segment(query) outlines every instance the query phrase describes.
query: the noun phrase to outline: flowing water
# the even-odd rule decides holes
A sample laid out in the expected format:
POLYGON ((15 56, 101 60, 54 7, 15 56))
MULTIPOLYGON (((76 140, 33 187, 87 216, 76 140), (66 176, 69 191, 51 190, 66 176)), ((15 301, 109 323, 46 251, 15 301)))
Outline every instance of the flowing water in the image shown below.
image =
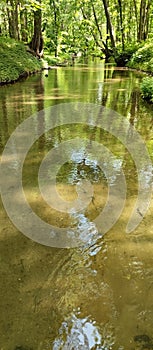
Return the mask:
MULTIPOLYGON (((65 227, 76 225, 79 234, 83 240, 83 244, 69 249, 44 246, 24 236, 10 221, 2 203, 0 209, 0 270, 1 278, 0 301, 0 350, 81 350, 99 349, 104 350, 130 350, 153 349, 153 206, 152 202, 141 224, 130 234, 126 234, 126 226, 138 194, 138 181, 136 168, 131 156, 122 143, 105 130, 87 125, 69 125, 59 126, 45 133, 34 143, 26 157, 23 172, 23 185, 26 197, 33 210, 44 220, 54 226, 65 227), (51 208, 42 197, 38 185, 37 176, 40 164, 51 148, 58 147, 63 142, 78 136, 87 140, 93 140, 105 146, 115 155, 117 164, 121 164, 126 177, 127 189, 125 206, 119 219, 104 236, 100 228, 96 236, 93 221, 103 209, 108 193, 106 178, 94 158, 91 163, 89 157, 85 152, 84 143, 74 151, 71 160, 62 165, 57 174, 57 187, 61 197, 68 202, 76 198, 76 184, 83 179, 91 181, 95 193, 85 211, 71 215, 51 208)), ((77 102, 92 103, 109 108, 127 118, 140 134, 147 146, 151 159, 153 155, 153 107, 142 100, 139 90, 142 74, 125 69, 118 69, 109 65, 105 66, 102 62, 86 65, 77 65, 73 67, 56 68, 49 71, 48 77, 41 73, 13 85, 0 87, 0 147, 2 152, 9 137, 18 125, 36 112, 48 107, 62 103, 77 102)), ((44 131, 47 121, 44 117, 39 126, 44 131)))

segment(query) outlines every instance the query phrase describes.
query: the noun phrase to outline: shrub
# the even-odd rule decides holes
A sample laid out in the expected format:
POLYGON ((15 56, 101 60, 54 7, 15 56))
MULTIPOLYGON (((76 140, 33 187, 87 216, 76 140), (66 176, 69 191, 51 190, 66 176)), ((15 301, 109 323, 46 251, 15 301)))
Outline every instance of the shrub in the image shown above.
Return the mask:
POLYGON ((144 47, 139 48, 133 56, 133 62, 137 63, 141 63, 149 60, 152 58, 153 58, 153 51, 152 44, 149 43, 143 46, 144 47))
POLYGON ((127 46, 124 51, 124 53, 121 48, 119 48, 115 56, 115 60, 118 66, 125 66, 131 58, 134 53, 135 53, 139 46, 137 45, 139 44, 132 44, 128 46, 127 46))
POLYGON ((147 62, 147 65, 148 71, 153 72, 153 56, 149 62, 147 62))
POLYGON ((145 78, 144 78, 141 84, 141 90, 143 98, 150 101, 151 102, 153 102, 153 77, 147 77, 145 78))
POLYGON ((19 42, 17 42, 13 39, 0 37, 0 83, 5 83, 17 80, 20 76, 28 75, 30 73, 37 71, 41 69, 41 62, 31 54, 27 52, 25 47, 23 43, 19 42))
POLYGON ((148 72, 153 73, 153 50, 152 43, 145 43, 143 47, 139 48, 133 55, 131 59, 128 64, 128 67, 139 69, 148 72))

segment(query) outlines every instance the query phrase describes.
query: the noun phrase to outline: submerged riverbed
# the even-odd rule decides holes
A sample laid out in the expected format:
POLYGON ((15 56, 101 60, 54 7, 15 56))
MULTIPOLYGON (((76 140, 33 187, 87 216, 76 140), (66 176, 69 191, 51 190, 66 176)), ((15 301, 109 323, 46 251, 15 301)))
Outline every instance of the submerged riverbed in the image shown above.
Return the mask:
MULTIPOLYGON (((44 134, 34 143, 26 157, 23 172, 23 185, 26 197, 34 212, 51 225, 65 227, 76 225, 78 232, 83 238, 83 244, 79 247, 67 249, 49 247, 36 243, 19 232, 9 219, 2 203, 0 209, 0 270, 1 278, 0 333, 0 350, 89 350, 93 349, 108 350, 124 350, 153 349, 153 202, 140 225, 130 235, 125 232, 126 226, 138 195, 138 184, 137 171, 131 156, 124 145, 114 136, 99 128, 82 125, 69 125, 59 126, 44 134), (108 194, 107 180, 94 159, 91 163, 83 145, 74 152, 71 161, 62 165, 57 175, 57 187, 61 197, 70 202, 76 198, 76 185, 79 180, 89 180, 94 188, 94 195, 85 211, 74 215, 64 214, 50 207, 42 197, 39 190, 37 176, 40 164, 50 149, 58 147, 61 143, 78 136, 85 140, 96 141, 99 145, 103 145, 113 153, 124 171, 126 178, 127 189, 125 206, 119 220, 104 236, 100 228, 96 237, 91 235, 96 231, 92 230, 94 218, 103 210, 108 194)), ((142 75, 127 69, 117 68, 101 63, 59 68, 51 70, 47 78, 43 72, 26 80, 9 86, 0 87, 0 147, 2 152, 8 139, 19 124, 35 113, 48 107, 63 103, 76 102, 91 103, 104 106, 124 116, 137 130, 146 144, 151 158, 153 159, 153 107, 141 99, 139 89, 142 75)), ((47 121, 44 116, 41 123, 37 123, 36 127, 46 130, 47 121)))

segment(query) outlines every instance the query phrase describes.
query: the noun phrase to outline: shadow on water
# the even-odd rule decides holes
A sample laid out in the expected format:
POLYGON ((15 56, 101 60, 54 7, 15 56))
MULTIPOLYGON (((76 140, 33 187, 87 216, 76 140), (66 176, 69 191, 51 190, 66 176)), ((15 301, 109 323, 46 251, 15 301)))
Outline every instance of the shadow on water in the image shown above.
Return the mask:
MULTIPOLYGON (((35 212, 43 219, 50 223, 60 227, 75 226, 82 237, 84 243, 80 248, 66 249, 60 249, 42 246, 25 237, 15 228, 8 218, 2 204, 0 208, 1 223, 0 250, 1 295, 0 318, 0 327, 1 331, 0 344, 0 350, 89 350, 93 349, 108 350, 128 350, 153 349, 152 333, 153 325, 153 271, 152 242, 153 224, 151 207, 140 226, 130 235, 125 234, 125 228, 137 195, 137 173, 131 157, 125 147, 109 133, 99 128, 82 125, 63 125, 44 133, 32 146, 26 158, 23 171, 23 186, 28 201, 35 212), (57 186, 60 194, 65 200, 72 201, 77 197, 76 187, 77 181, 90 180, 95 188, 88 206, 82 213, 69 215, 49 207, 41 195, 38 185, 37 173, 42 160, 52 147, 57 147, 62 142, 72 139, 78 135, 90 143, 94 141, 102 144, 114 153, 125 172, 127 183, 127 194, 126 205, 119 220, 109 232, 104 236, 102 231, 97 232, 92 220, 100 213, 104 206, 108 195, 107 182, 105 177, 95 160, 91 160, 85 153, 86 148, 82 146, 79 151, 73 150, 70 161, 66 161, 59 170, 57 177, 57 186)), ((96 103, 112 109, 124 115, 137 130, 145 141, 152 158, 153 148, 152 132, 153 122, 152 107, 143 101, 140 96, 139 87, 142 75, 126 69, 118 69, 107 65, 104 70, 102 62, 97 64, 60 68, 50 71, 47 79, 41 74, 33 76, 22 82, 9 86, 0 88, 0 148, 3 149, 9 136, 21 122, 36 112, 55 104, 75 101, 96 103)), ((43 133, 47 124, 45 111, 41 120, 37 119, 35 127, 43 133)))

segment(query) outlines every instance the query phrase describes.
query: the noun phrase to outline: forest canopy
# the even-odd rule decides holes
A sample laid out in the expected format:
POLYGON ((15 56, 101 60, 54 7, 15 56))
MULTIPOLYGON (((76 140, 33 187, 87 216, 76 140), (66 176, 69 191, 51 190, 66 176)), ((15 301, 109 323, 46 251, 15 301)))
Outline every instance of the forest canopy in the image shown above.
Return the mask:
POLYGON ((152 38, 153 16, 153 2, 150 0, 64 0, 47 0, 43 1, 39 0, 2 0, 0 6, 0 36, 13 38, 18 41, 22 41, 28 45, 30 49, 36 56, 41 57, 45 50, 56 57, 61 56, 66 59, 69 55, 76 55, 80 53, 84 56, 92 55, 109 58, 111 55, 117 57, 118 53, 126 53, 127 59, 141 43, 152 38))

